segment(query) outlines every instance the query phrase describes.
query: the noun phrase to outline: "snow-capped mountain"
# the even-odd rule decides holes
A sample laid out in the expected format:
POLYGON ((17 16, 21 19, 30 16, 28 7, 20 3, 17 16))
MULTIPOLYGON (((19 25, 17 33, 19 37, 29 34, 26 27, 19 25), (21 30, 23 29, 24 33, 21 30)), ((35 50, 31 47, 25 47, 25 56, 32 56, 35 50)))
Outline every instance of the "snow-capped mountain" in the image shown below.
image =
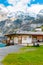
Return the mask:
POLYGON ((37 21, 41 24, 42 23, 43 25, 43 8, 42 11, 41 9, 37 15, 37 21))
POLYGON ((9 18, 3 21, 0 21, 0 29, 3 33, 3 34, 11 32, 14 32, 20 29, 26 25, 28 22, 28 27, 29 25, 29 24, 31 21, 32 20, 35 18, 31 17, 30 17, 28 13, 24 13, 20 11, 20 12, 13 13, 17 15, 14 17, 15 16, 11 17, 7 17, 9 18))
POLYGON ((37 16, 37 17, 42 19, 43 17, 43 9, 41 10, 40 10, 37 16))
MULTIPOLYGON (((41 11, 37 14, 37 18, 35 19, 34 17, 30 16, 30 14, 29 13, 25 13, 21 11, 17 11, 16 13, 14 12, 12 12, 6 15, 7 18, 1 21, 0 22, 0 32, 4 34, 12 33, 18 31, 24 30, 25 31, 29 31, 33 30, 34 26, 32 26, 30 25, 33 24, 31 25, 35 24, 35 25, 39 24, 43 24, 43 16, 40 14, 43 14, 43 10, 39 10, 41 11), (41 20, 41 18, 42 18, 42 19, 41 20)), ((3 14, 3 16, 4 16, 4 15, 3 14)))

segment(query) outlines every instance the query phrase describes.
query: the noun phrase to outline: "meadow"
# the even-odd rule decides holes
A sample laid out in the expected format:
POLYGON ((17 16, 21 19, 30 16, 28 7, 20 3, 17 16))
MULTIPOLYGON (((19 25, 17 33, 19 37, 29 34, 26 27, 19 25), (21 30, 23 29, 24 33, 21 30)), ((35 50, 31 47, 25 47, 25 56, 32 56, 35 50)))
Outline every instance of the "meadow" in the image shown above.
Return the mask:
POLYGON ((21 48, 19 52, 15 53, 8 54, 2 62, 4 65, 43 65, 43 46, 39 46, 41 47, 23 47, 22 50, 21 48))

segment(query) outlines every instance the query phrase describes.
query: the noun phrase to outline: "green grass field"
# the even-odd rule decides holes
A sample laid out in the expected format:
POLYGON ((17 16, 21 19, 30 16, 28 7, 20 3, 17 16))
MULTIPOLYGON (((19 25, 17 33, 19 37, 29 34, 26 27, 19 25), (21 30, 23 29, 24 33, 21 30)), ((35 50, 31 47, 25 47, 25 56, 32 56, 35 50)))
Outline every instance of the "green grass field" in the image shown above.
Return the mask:
POLYGON ((41 47, 25 47, 21 49, 20 50, 19 52, 10 54, 6 56, 4 60, 2 61, 4 64, 5 65, 43 65, 43 46, 39 46, 41 47), (32 49, 33 49, 33 50, 32 51, 32 49), (26 51, 27 50, 29 51, 26 51))

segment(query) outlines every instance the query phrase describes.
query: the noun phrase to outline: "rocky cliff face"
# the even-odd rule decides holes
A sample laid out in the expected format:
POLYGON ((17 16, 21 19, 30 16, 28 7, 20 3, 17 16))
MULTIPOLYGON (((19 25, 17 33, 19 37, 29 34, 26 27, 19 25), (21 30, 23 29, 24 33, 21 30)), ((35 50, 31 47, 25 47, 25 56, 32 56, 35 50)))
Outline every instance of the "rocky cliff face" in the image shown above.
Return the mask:
POLYGON ((20 11, 15 13, 13 11, 13 15, 11 12, 8 16, 7 14, 7 18, 5 20, 1 20, 0 23, 0 33, 4 34, 8 33, 6 34, 10 33, 14 33, 14 32, 23 30, 24 31, 29 31, 33 30, 34 26, 32 27, 31 28, 31 24, 36 24, 36 25, 40 23, 41 24, 43 24, 43 10, 42 10, 37 14, 37 18, 35 20, 35 18, 30 16, 29 13, 25 13, 20 11))

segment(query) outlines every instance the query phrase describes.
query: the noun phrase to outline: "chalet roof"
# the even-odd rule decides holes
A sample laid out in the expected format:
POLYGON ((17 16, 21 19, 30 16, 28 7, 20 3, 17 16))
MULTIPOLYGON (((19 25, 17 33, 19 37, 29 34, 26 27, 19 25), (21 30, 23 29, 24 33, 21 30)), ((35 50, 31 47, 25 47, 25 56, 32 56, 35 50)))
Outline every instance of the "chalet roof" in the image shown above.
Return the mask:
POLYGON ((43 35, 43 32, 38 32, 40 31, 36 32, 29 32, 31 31, 27 32, 23 31, 22 32, 18 32, 10 34, 9 32, 9 34, 5 34, 5 36, 10 35, 17 35, 22 34, 20 35, 24 34, 35 35, 43 35))

